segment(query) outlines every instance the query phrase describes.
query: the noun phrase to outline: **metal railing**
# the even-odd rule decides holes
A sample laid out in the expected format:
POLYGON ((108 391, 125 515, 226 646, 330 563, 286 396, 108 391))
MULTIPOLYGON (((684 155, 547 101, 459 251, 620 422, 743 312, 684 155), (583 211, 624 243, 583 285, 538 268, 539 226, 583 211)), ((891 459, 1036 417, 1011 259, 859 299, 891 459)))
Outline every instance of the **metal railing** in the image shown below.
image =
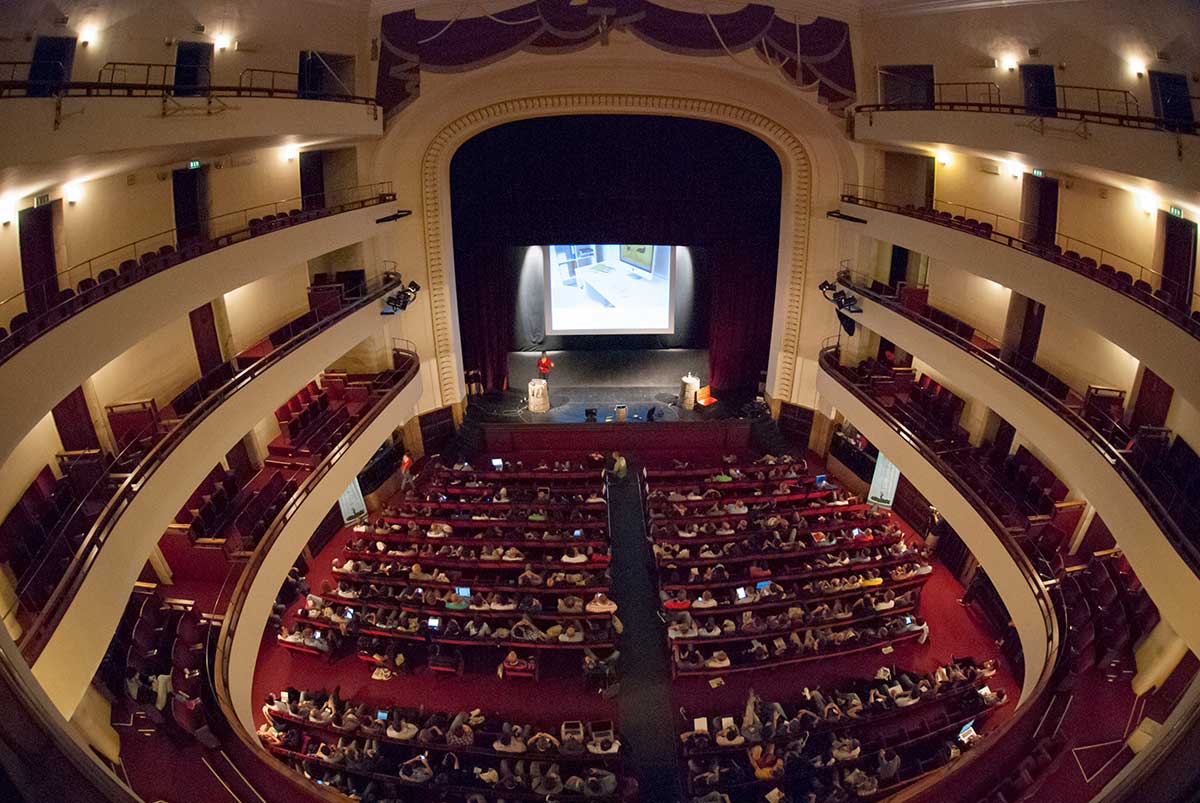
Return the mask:
POLYGON ((190 227, 166 230, 108 251, 60 272, 50 280, 30 286, 0 302, 0 327, 7 323, 10 331, 0 331, 0 364, 43 333, 95 303, 141 280, 193 258, 271 231, 305 223, 323 217, 396 200, 390 182, 380 182, 342 189, 328 190, 319 195, 301 196, 263 204, 205 219, 190 227))
MULTIPOLYGON (((239 76, 238 86, 250 95, 265 94, 269 96, 272 92, 286 89, 291 92, 299 92, 299 73, 259 68, 246 68, 239 76)), ((300 93, 309 97, 308 93, 300 93)))
POLYGON ((1200 320, 1189 320, 1189 311, 1200 310, 1200 292, 1181 286, 1161 273, 1104 248, 1062 232, 1054 232, 1052 237, 1040 237, 1038 224, 958 203, 935 199, 932 210, 924 207, 921 200, 914 201, 900 194, 864 185, 846 184, 841 201, 904 215, 969 233, 1029 254, 1087 277, 1145 306, 1200 339, 1200 320), (1183 299, 1190 302, 1186 308, 1182 304, 1183 299), (1180 301, 1178 306, 1172 305, 1171 300, 1180 301))
POLYGON ((359 104, 373 107, 377 116, 378 108, 374 98, 346 93, 300 91, 298 85, 288 86, 286 81, 271 79, 270 85, 264 86, 253 80, 246 82, 246 72, 265 73, 277 72, 281 76, 297 74, 268 70, 243 71, 238 85, 213 84, 210 66, 204 65, 181 65, 170 63, 128 62, 109 62, 99 69, 96 81, 70 81, 63 65, 57 62, 46 62, 57 64, 59 77, 50 79, 30 79, 29 75, 33 65, 42 62, 0 62, 0 97, 202 97, 215 98, 258 97, 309 99, 359 104), (195 79, 183 84, 177 83, 180 70, 195 71, 195 79))
MULTIPOLYGON (((1047 635, 1047 659, 1029 697, 1017 713, 986 737, 987 746, 970 752, 960 760, 932 773, 917 784, 898 793, 894 801, 924 799, 929 790, 942 783, 966 783, 966 778, 975 783, 995 775, 994 769, 970 771, 986 756, 993 757, 993 747, 1007 737, 1023 741, 1044 710, 1052 694, 1057 671, 1062 665, 1062 651, 1069 642, 1061 636, 1065 631, 1065 613, 1052 597, 1045 578, 1040 577, 1032 562, 1012 536, 1002 521, 980 496, 942 457, 842 370, 839 345, 831 343, 832 339, 823 344, 819 357, 820 368, 855 396, 875 415, 915 450, 949 482, 987 524, 1017 567, 1031 596, 1036 600, 1047 635)), ((937 799, 972 800, 985 798, 990 792, 973 791, 937 799)))
MULTIPOLYGON (((848 272, 840 272, 838 278, 839 282, 859 295, 873 301, 937 334, 1019 387, 1054 412, 1091 445, 1118 474, 1144 506, 1160 530, 1195 574, 1200 575, 1200 546, 1188 539, 1180 525, 1168 511, 1168 506, 1174 507, 1182 503, 1191 504, 1185 495, 1163 501, 1151 488, 1140 473, 1129 461, 1129 452, 1114 445, 1107 436, 1077 412, 1014 366, 893 300, 874 292, 869 286, 856 284, 848 272)), ((1200 516, 1200 508, 1192 507, 1195 515, 1200 516)))
POLYGON ((892 111, 956 111, 994 113, 1039 117, 1047 116, 1083 122, 1139 129, 1161 130, 1192 135, 1200 134, 1200 122, 1141 115, 1135 101, 1125 90, 1067 85, 1061 89, 1073 91, 1071 98, 1095 99, 1095 108, 1067 105, 1065 91, 1063 104, 1055 107, 1038 107, 1034 105, 1003 103, 999 100, 998 87, 994 97, 986 82, 948 82, 934 84, 934 101, 930 103, 915 102, 866 104, 855 107, 855 111, 867 114, 892 111), (1132 112, 1124 110, 1128 102, 1132 107, 1132 112), (1106 106, 1123 109, 1111 112, 1106 106), (977 97, 971 98, 972 86, 977 97))
POLYGON ((117 490, 111 495, 106 494, 104 507, 73 554, 70 564, 56 584, 55 589, 33 619, 20 642, 21 651, 31 665, 44 647, 117 523, 135 496, 186 437, 210 415, 235 394, 300 347, 355 312, 380 299, 400 285, 400 277, 395 274, 386 274, 368 282, 365 292, 326 317, 296 332, 291 338, 249 367, 243 370, 200 402, 159 440, 124 478, 117 490))
MULTIPOLYGON (((218 641, 213 665, 219 705, 222 713, 239 740, 256 755, 261 753, 261 745, 246 733, 230 700, 229 683, 229 665, 233 642, 246 600, 257 573, 288 523, 309 496, 353 444, 374 422, 388 405, 413 380, 420 368, 420 358, 416 351, 397 351, 393 353, 402 364, 394 364, 393 369, 399 372, 395 383, 375 400, 353 427, 300 484, 296 491, 269 525, 265 534, 256 546, 240 576, 230 599, 218 641)), ((292 772, 281 772, 290 780, 302 780, 292 772)))
POLYGON ((1140 106, 1136 96, 1127 90, 1091 86, 1058 84, 1055 89, 1059 107, 1070 109, 1086 109, 1135 117, 1140 116, 1140 106), (1094 105, 1089 103, 1094 100, 1094 105))

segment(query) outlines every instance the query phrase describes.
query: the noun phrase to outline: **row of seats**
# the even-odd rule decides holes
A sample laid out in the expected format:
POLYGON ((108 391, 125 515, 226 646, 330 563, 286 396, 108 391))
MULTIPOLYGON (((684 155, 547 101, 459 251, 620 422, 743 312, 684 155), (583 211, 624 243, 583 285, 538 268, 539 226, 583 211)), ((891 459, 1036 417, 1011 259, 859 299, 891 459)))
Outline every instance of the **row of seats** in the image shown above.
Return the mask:
POLYGON ((310 381, 307 386, 294 395, 283 405, 276 409, 275 416, 282 433, 289 442, 301 439, 306 430, 322 422, 322 414, 328 410, 330 405, 329 396, 320 387, 316 381, 310 381))

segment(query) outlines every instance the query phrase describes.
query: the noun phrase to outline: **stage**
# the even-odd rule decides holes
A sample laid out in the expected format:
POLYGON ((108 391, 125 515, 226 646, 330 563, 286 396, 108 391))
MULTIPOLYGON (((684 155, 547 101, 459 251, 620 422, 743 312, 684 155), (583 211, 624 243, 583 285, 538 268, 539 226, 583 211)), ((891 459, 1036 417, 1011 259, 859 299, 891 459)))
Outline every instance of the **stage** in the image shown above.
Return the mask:
MULTIPOLYGON (((701 387, 709 382, 709 353, 702 349, 577 349, 547 352, 555 365, 550 377, 551 389, 592 388, 637 389, 665 391, 678 395, 680 379, 689 372, 700 378, 701 387)), ((510 388, 523 393, 528 380, 537 377, 536 363, 540 355, 537 350, 508 353, 507 363, 510 388)))

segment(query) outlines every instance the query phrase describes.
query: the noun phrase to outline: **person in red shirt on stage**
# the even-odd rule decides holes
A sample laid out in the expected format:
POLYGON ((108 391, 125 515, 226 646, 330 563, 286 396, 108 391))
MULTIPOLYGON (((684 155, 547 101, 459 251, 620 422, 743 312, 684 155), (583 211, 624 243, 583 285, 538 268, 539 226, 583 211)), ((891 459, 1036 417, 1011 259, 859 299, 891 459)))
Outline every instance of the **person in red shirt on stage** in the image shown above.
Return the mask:
POLYGON ((548 386, 550 373, 554 366, 553 362, 548 356, 546 351, 542 351, 537 363, 537 368, 540 378, 546 381, 548 386))

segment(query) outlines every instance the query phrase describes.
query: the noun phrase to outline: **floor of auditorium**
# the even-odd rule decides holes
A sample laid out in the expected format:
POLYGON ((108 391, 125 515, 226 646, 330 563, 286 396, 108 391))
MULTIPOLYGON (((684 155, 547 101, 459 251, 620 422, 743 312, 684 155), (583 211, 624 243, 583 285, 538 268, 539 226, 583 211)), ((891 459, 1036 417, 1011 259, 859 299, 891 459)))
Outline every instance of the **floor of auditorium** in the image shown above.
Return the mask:
MULTIPOLYGON (((492 671, 474 671, 459 677, 436 675, 423 669, 386 681, 371 680, 372 667, 349 653, 333 662, 281 648, 271 633, 264 636, 254 680, 255 700, 289 685, 300 688, 339 687, 342 697, 373 703, 451 711, 481 707, 521 721, 615 720, 626 746, 626 769, 639 779, 641 801, 680 801, 678 736, 687 716, 740 712, 751 687, 767 700, 794 701, 806 686, 836 687, 843 680, 871 675, 884 663, 926 672, 956 656, 999 659, 1002 669, 989 684, 1009 691, 1010 703, 994 711, 986 729, 991 731, 1011 715, 1021 686, 1001 656, 995 634, 976 608, 960 605, 963 587, 939 560, 921 596, 921 613, 930 624, 931 635, 925 646, 906 641, 885 657, 876 649, 804 664, 781 671, 757 671, 727 675, 716 689, 704 678, 671 679, 667 646, 657 600, 657 581, 645 529, 643 501, 634 481, 612 489, 609 510, 613 556, 613 592, 625 630, 622 640, 622 679, 618 693, 610 700, 584 688, 574 652, 561 656, 564 665, 543 672, 540 681, 502 680, 492 671)), ((1078 803, 1090 800, 1132 757, 1123 741, 1143 712, 1162 722, 1198 668, 1190 654, 1161 689, 1137 699, 1130 690, 1131 666, 1108 672, 1092 671, 1071 693, 1059 695, 1043 723, 1044 732, 1062 731, 1073 748, 1039 790, 1039 799, 1078 803)), ((185 737, 173 737, 169 727, 156 730, 118 703, 113 716, 122 740, 123 769, 135 790, 146 800, 249 800, 224 754, 205 751, 185 737)), ((227 599, 243 564, 229 564, 224 574, 206 564, 198 572, 180 571, 170 595, 195 599, 200 610, 219 610, 227 599)), ((332 577, 331 564, 353 532, 341 530, 313 559, 308 578, 313 590, 332 577)), ((251 762, 238 762, 255 783, 269 783, 269 772, 251 762)), ((917 534, 894 514, 892 520, 914 540, 917 534)), ((810 455, 810 469, 821 468, 810 455)))

